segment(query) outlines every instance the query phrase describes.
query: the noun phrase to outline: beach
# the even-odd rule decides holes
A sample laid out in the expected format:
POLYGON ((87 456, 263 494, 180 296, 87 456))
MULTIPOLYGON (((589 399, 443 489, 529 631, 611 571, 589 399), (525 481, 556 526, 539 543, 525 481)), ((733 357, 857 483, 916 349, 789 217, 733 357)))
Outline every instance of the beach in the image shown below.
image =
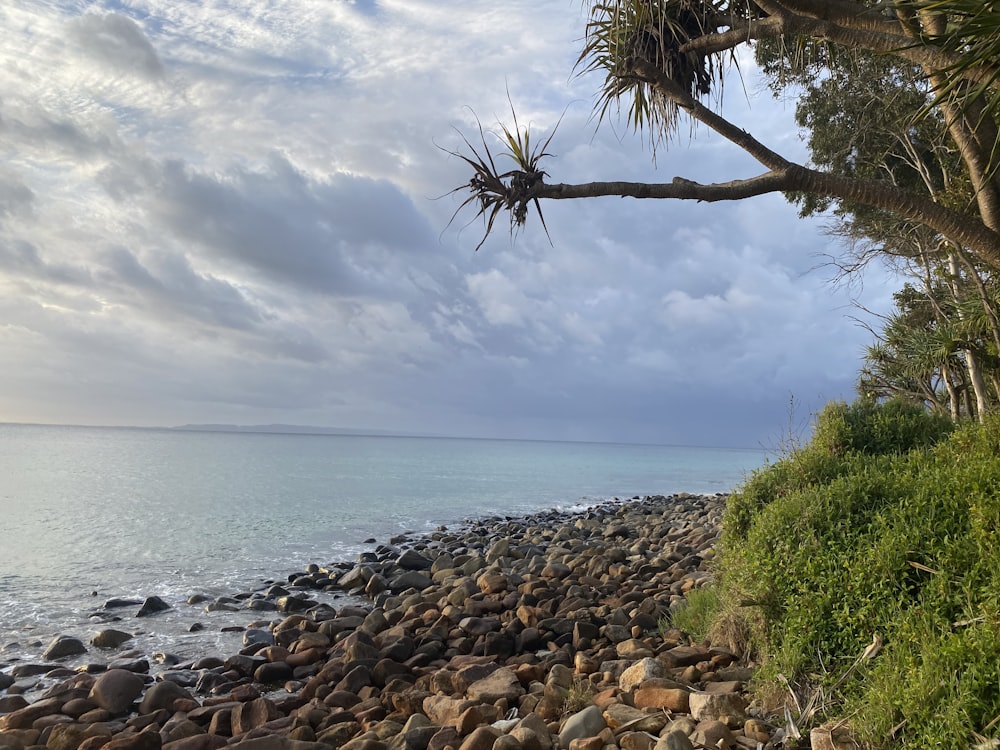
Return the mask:
MULTIPOLYGON (((0 747, 79 750, 168 747, 172 750, 204 750, 229 745, 306 750, 553 750, 672 750, 696 746, 758 748, 780 740, 780 730, 751 715, 744 689, 751 667, 728 644, 698 643, 672 626, 670 617, 691 590, 709 581, 725 496, 677 494, 603 503, 579 512, 546 511, 521 517, 496 516, 426 533, 367 540, 369 549, 350 562, 311 565, 258 591, 240 593, 229 606, 245 610, 239 653, 206 654, 184 660, 130 649, 130 628, 145 628, 158 614, 136 619, 131 613, 94 630, 104 648, 78 638, 54 639, 48 650, 76 663, 28 663, 8 654, 0 656, 0 747)), ((226 601, 207 601, 188 606, 227 606, 226 601)))

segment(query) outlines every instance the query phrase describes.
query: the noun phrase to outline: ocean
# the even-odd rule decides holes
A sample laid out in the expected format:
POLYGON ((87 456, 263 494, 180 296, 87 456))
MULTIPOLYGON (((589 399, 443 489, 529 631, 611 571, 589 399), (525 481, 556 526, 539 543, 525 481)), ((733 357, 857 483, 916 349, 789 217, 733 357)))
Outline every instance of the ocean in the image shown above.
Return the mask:
MULTIPOLYGON (((228 625, 247 625, 253 613, 210 612, 185 602, 191 594, 222 596, 260 589, 267 580, 282 580, 309 564, 356 560, 359 553, 402 532, 424 532, 476 518, 499 515, 520 516, 548 509, 581 509, 609 499, 656 494, 729 492, 766 460, 762 450, 506 440, 208 432, 151 429, 0 425, 0 666, 40 660, 45 645, 56 635, 73 635, 86 641, 103 626, 137 633, 131 648, 190 656, 219 652, 223 657, 239 649, 238 636, 221 630, 228 625), (121 622, 107 624, 93 616, 108 598, 146 598, 155 594, 174 608, 153 618, 134 619, 134 608, 120 612, 121 622), (189 633, 195 621, 205 630, 189 633)), ((88 653, 69 664, 107 661, 107 655, 88 653)))

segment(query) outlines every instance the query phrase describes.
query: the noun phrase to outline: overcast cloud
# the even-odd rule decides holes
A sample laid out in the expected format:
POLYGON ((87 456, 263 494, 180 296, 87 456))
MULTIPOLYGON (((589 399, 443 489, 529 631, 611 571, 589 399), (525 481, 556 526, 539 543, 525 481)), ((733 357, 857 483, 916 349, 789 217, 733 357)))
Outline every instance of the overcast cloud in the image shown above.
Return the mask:
MULTIPOLYGON (((476 116, 487 126, 509 115, 508 97, 541 137, 562 117, 547 167, 553 181, 732 179, 760 171, 740 152, 701 131, 651 155, 648 144, 611 121, 597 130, 589 115, 598 80, 571 76, 585 22, 579 2, 462 0, 7 0, 0 8, 0 404, 0 421, 142 425, 202 422, 306 424, 458 435, 752 446, 775 444, 787 426, 789 398, 801 404, 799 417, 832 398, 849 398, 868 334, 853 321, 850 295, 814 268, 838 246, 776 195, 729 205, 611 199, 543 204, 552 245, 535 219, 512 241, 503 227, 475 253, 483 227, 468 214, 448 222, 464 196, 445 195, 471 176, 460 160, 446 154, 477 135, 476 116)), ((748 74, 749 102, 737 81, 726 90, 728 115, 788 156, 804 158, 789 106, 777 105, 748 74)), ((892 284, 873 276, 863 289, 867 306, 884 308, 892 284)))

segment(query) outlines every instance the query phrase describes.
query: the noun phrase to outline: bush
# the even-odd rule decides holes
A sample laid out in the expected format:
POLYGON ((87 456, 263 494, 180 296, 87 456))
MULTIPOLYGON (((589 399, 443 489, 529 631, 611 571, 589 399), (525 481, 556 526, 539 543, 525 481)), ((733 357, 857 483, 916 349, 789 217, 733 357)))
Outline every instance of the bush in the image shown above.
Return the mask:
POLYGON ((763 695, 782 675, 805 690, 823 690, 827 718, 850 714, 857 732, 873 747, 965 748, 1000 732, 1000 627, 1000 419, 954 430, 939 419, 902 404, 832 404, 819 416, 812 443, 756 473, 731 500, 724 523, 716 595, 724 602, 751 602, 741 610, 765 661, 757 679, 763 695), (884 640, 883 652, 870 662, 858 659, 876 635, 884 640))

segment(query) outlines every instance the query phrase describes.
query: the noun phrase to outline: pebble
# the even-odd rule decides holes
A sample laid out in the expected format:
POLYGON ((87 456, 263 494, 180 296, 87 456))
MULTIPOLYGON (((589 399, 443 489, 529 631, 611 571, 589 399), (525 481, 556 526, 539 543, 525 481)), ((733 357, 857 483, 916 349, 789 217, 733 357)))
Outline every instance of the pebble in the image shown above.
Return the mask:
MULTIPOLYGON (((686 750, 695 746, 769 748, 779 737, 764 720, 748 715, 743 687, 752 667, 724 648, 690 641, 681 631, 664 626, 686 592, 706 584, 725 502, 721 496, 673 495, 608 502, 577 514, 549 511, 522 518, 492 517, 421 536, 407 532, 363 554, 355 564, 312 565, 265 590, 209 602, 209 606, 239 607, 271 618, 246 625, 241 653, 172 665, 168 671, 149 674, 150 653, 133 652, 107 664, 102 675, 51 672, 53 665, 20 665, 0 674, 0 746, 19 748, 42 745, 54 750, 213 750, 230 743, 247 750, 686 750), (31 673, 57 682, 33 703, 9 693, 31 673), (315 601, 310 590, 367 595, 367 602, 335 607, 315 601)), ((130 635, 105 629, 91 643, 99 649, 118 648, 130 635)), ((153 596, 142 603, 143 617, 170 605, 153 596)), ((109 600, 106 609, 138 605, 136 601, 109 600)), ((45 659, 59 659, 53 642, 45 659)))

